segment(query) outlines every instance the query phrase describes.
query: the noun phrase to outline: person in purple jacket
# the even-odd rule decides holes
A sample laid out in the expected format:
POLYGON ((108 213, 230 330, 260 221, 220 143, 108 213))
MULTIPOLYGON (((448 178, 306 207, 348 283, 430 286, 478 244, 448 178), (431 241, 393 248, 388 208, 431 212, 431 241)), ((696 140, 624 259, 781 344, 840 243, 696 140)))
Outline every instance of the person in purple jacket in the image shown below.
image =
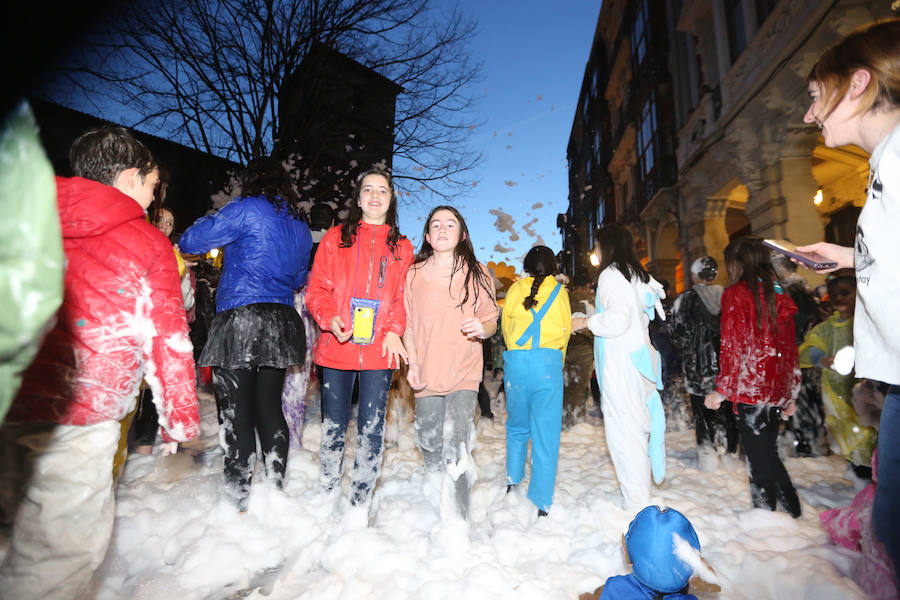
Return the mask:
POLYGON ((223 436, 225 492, 241 512, 247 511, 258 435, 267 477, 280 489, 286 472, 289 435, 280 403, 286 367, 304 363, 306 347, 304 325, 294 306, 294 294, 306 281, 312 239, 308 226, 304 222, 289 175, 275 158, 259 158, 251 161, 242 176, 242 194, 213 215, 199 219, 179 239, 181 251, 200 255, 214 248, 224 248, 223 270, 217 291, 216 314, 198 364, 213 367, 213 380, 223 436))

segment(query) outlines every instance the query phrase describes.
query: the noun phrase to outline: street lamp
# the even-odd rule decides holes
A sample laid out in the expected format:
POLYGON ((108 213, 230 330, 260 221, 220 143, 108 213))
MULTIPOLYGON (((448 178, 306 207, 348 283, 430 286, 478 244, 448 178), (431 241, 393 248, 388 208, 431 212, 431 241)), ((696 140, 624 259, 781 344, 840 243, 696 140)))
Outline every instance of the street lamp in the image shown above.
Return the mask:
POLYGON ((813 198, 813 202, 815 206, 819 206, 822 204, 823 200, 823 192, 821 188, 819 188, 815 194, 813 198))

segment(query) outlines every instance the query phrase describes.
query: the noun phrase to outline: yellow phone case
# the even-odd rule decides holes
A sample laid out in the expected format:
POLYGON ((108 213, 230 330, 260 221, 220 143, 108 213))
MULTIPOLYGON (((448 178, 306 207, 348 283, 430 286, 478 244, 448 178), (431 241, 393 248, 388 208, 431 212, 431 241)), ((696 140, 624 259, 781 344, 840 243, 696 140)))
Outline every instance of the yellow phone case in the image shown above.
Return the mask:
POLYGON ((354 310, 353 319, 353 338, 356 343, 370 343, 373 336, 374 318, 375 312, 372 308, 356 306, 354 310))

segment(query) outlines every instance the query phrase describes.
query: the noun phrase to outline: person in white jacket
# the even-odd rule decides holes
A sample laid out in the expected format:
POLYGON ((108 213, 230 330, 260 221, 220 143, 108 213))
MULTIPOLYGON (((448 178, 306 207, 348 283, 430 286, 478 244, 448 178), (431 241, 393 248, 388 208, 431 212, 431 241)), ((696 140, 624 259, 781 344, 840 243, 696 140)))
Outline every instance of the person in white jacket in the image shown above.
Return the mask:
POLYGON ((819 126, 826 148, 855 145, 870 155, 870 173, 866 202, 858 218, 854 248, 822 242, 797 248, 801 251, 816 252, 836 262, 836 268, 856 268, 857 291, 853 331, 856 376, 889 384, 880 421, 878 448, 878 479, 872 517, 874 530, 892 558, 896 572, 900 572, 900 529, 896 525, 900 516, 900 444, 896 441, 900 427, 900 342, 896 302, 900 289, 900 256, 896 234, 900 226, 900 68, 900 19, 889 19, 855 30, 821 55, 808 76, 808 89, 811 101, 803 121, 819 126))
POLYGON ((646 506, 650 501, 650 472, 658 485, 666 474, 664 442, 665 422, 660 395, 662 380, 659 354, 649 340, 648 323, 657 316, 666 319, 660 300, 666 296, 661 284, 651 277, 635 256, 632 234, 623 226, 611 223, 599 231, 598 240, 601 270, 597 285, 595 313, 591 317, 582 316, 572 317, 573 331, 588 327, 595 336, 594 348, 596 372, 600 384, 607 445, 624 498, 624 508, 631 509, 646 506))

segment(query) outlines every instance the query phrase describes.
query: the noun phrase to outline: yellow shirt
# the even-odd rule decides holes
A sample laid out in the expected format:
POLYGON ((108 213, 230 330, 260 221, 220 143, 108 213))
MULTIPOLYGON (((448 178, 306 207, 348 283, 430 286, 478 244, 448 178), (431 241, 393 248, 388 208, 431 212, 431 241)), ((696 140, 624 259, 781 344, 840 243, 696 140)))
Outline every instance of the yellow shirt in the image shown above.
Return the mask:
POLYGON ((185 270, 185 264, 181 254, 179 250, 173 246, 173 248, 175 255, 178 268, 179 277, 183 277, 185 270))
MULTIPOLYGON (((502 331, 507 349, 531 349, 533 340, 528 340, 524 346, 519 346, 515 343, 533 322, 533 316, 530 310, 526 310, 523 305, 524 300, 530 293, 534 277, 528 277, 515 282, 509 289, 506 294, 501 320, 502 331)), ((540 347, 558 349, 563 352, 564 358, 571 331, 571 312, 568 293, 563 286, 554 301, 540 323, 540 347)), ((536 298, 538 302, 533 308, 536 312, 541 309, 557 283, 553 277, 545 277, 539 288, 536 298)))

